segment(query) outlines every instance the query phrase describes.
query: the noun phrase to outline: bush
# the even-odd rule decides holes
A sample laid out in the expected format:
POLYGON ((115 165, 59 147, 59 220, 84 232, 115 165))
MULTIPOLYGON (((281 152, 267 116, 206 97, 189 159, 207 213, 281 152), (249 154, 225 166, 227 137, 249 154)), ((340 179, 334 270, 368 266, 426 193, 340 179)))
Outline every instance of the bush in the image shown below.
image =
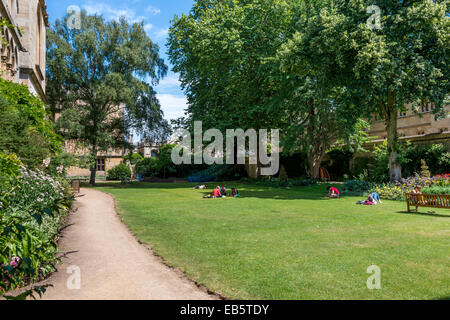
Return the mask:
POLYGON ((422 193, 425 194, 445 195, 446 195, 450 194, 450 186, 434 186, 432 187, 422 189, 422 193))
POLYGON ((380 184, 373 186, 370 190, 370 192, 378 192, 381 198, 385 199, 394 200, 405 200, 404 193, 411 193, 415 186, 421 186, 423 193, 440 194, 448 194, 450 187, 450 175, 446 174, 436 176, 432 178, 427 177, 423 177, 417 174, 415 176, 405 179, 401 179, 401 181, 395 184, 380 184))
MULTIPOLYGON (((424 175, 435 174, 440 174, 446 172, 450 172, 450 153, 446 151, 445 147, 441 144, 423 145, 412 144, 411 142, 400 144, 399 155, 399 162, 402 167, 402 175, 408 177, 423 172, 424 175), (423 167, 423 161, 425 161, 427 168, 423 167)), ((357 176, 366 169, 370 180, 377 183, 384 183, 389 182, 390 178, 389 173, 389 162, 387 150, 387 141, 376 147, 373 153, 373 158, 356 158, 352 170, 352 175, 357 176)))
POLYGON ((260 177, 257 179, 253 179, 247 178, 241 179, 241 181, 263 186, 279 188, 278 187, 286 188, 284 187, 292 187, 309 186, 317 184, 323 180, 317 179, 292 179, 282 180, 278 178, 268 177, 260 177))
POLYGON ((17 154, 24 164, 31 168, 35 168, 41 164, 43 160, 60 151, 63 143, 62 138, 55 133, 53 123, 49 120, 51 117, 47 112, 44 104, 39 98, 30 93, 26 86, 17 84, 0 79, 0 152, 17 154))
POLYGON ((382 185, 377 185, 370 190, 371 194, 373 192, 377 192, 380 196, 381 199, 394 200, 405 200, 405 198, 404 194, 406 190, 402 187, 397 185, 387 184, 380 184, 382 185))
POLYGON ((372 184, 365 181, 359 180, 349 180, 344 183, 342 190, 345 192, 353 192, 360 193, 369 191, 372 186, 372 184))
MULTIPOLYGON (((69 191, 60 180, 59 181, 39 170, 31 170, 22 165, 15 156, 8 156, 0 154, 0 166, 3 178, 0 187, 0 240, 1 244, 0 249, 0 297, 10 291, 42 278, 54 270, 54 264, 58 261, 56 257, 57 249, 56 243, 58 231, 70 208, 71 202, 69 191)), ((34 292, 27 291, 18 298, 24 298, 34 292)), ((38 293, 42 293, 43 288, 35 288, 38 293)))
POLYGON ((130 180, 131 178, 131 170, 125 163, 121 163, 107 172, 107 180, 114 181, 119 181, 126 182, 130 180))

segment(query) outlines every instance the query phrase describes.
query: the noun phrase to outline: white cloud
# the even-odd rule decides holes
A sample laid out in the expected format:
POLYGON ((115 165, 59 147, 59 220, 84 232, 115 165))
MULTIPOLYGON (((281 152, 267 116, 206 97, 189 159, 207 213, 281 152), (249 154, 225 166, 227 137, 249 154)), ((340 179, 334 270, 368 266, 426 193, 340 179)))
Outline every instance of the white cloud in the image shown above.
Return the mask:
POLYGON ((160 89, 175 88, 180 88, 181 84, 179 80, 178 76, 174 75, 170 75, 166 77, 159 81, 159 83, 157 87, 160 89))
POLYGON ((187 107, 187 101, 186 97, 177 95, 163 94, 157 94, 157 97, 160 102, 162 110, 164 111, 165 118, 169 120, 178 118, 184 116, 184 112, 187 107))
POLYGON ((153 27, 153 25, 151 24, 145 24, 144 26, 144 30, 147 32, 151 30, 153 27))
POLYGON ((148 12, 154 15, 156 15, 160 13, 161 11, 160 9, 151 5, 146 8, 146 12, 148 12))
POLYGON ((162 28, 164 29, 160 29, 156 34, 156 39, 160 40, 167 37, 168 36, 169 28, 162 28))
POLYGON ((126 8, 115 8, 106 3, 96 2, 89 1, 87 4, 83 5, 83 7, 90 16, 95 14, 99 15, 103 15, 107 18, 116 20, 123 16, 128 20, 136 19, 136 12, 130 8, 124 7, 126 8))

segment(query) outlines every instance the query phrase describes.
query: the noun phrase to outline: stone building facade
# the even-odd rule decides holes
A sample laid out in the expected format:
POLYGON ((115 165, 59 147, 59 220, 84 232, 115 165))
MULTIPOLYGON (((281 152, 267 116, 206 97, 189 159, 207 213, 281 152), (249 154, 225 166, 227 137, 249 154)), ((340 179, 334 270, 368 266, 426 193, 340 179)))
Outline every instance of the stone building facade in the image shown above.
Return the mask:
MULTIPOLYGON (((444 136, 450 132, 450 118, 448 117, 444 119, 436 120, 433 113, 433 108, 430 104, 425 106, 421 107, 418 114, 410 110, 404 113, 399 113, 398 124, 398 134, 400 139, 415 139, 422 140, 426 137, 436 137, 439 141, 439 135, 444 136)), ((376 137, 382 140, 386 139, 387 134, 385 125, 383 121, 375 121, 371 126, 369 133, 370 136, 376 137)), ((450 115, 450 106, 446 106, 447 112, 450 115)))
POLYGON ((5 20, 10 26, 1 28, 1 36, 3 40, 1 47, 1 53, 0 70, 2 78, 18 83, 26 84, 31 92, 38 96, 46 102, 45 93, 46 39, 46 27, 49 26, 45 0, 0 0, 0 17, 5 20))
POLYGON ((144 142, 139 142, 137 146, 137 151, 142 157, 147 158, 157 157, 158 154, 163 144, 159 143, 150 142, 142 141, 144 142))
MULTIPOLYGON (((404 113, 399 113, 398 124, 398 132, 399 140, 403 141, 407 140, 417 144, 430 144, 439 143, 444 145, 450 152, 450 106, 446 106, 447 113, 447 117, 436 121, 433 112, 433 107, 429 105, 421 107, 418 113, 414 113, 411 109, 404 113)), ((369 136, 373 137, 374 139, 369 145, 373 146, 383 142, 387 138, 387 134, 385 124, 383 121, 374 121, 371 125, 369 132, 369 136)))

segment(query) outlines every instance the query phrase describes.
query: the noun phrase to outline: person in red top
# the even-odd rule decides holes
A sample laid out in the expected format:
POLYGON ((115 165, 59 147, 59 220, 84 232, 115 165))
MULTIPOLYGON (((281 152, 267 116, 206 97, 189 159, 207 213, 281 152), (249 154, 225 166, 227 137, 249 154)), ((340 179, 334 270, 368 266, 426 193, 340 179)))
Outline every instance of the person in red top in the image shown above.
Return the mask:
POLYGON ((215 198, 221 197, 221 193, 220 188, 218 185, 214 190, 212 194, 212 197, 215 198))
POLYGON ((333 198, 338 198, 340 197, 340 193, 337 188, 330 186, 327 189, 328 193, 328 197, 333 198))

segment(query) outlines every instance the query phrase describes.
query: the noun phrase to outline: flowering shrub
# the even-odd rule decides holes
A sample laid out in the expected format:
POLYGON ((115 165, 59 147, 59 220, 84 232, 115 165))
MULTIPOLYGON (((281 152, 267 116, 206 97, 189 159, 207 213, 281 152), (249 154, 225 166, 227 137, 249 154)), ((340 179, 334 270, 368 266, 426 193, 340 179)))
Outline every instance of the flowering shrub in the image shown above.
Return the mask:
POLYGON ((433 177, 434 184, 437 186, 446 187, 450 187, 450 174, 440 174, 442 175, 437 175, 433 177))
POLYGON ((387 184, 383 184, 381 185, 377 185, 370 190, 370 192, 376 192, 381 196, 379 197, 383 199, 394 200, 403 200, 405 199, 404 195, 405 189, 404 189, 400 186, 393 185, 387 184))
MULTIPOLYGON (((2 181, 0 185, 0 244, 0 296, 32 281, 40 279, 54 270, 53 264, 57 261, 56 256, 57 248, 56 243, 59 227, 65 218, 70 206, 70 198, 63 183, 39 170, 29 170, 13 157, 0 155, 1 168, 13 168, 14 170, 2 170, 2 181)), ((28 291, 18 298, 24 298, 34 292, 41 295, 45 288, 34 288, 34 291, 28 291)))
POLYGON ((411 193, 415 186, 421 186, 423 193, 438 194, 448 194, 450 189, 450 174, 441 174, 443 175, 438 175, 431 178, 416 175, 407 179, 402 179, 399 183, 395 184, 379 184, 374 186, 369 192, 378 192, 381 198, 385 199, 394 200, 405 200, 404 193, 411 193))

